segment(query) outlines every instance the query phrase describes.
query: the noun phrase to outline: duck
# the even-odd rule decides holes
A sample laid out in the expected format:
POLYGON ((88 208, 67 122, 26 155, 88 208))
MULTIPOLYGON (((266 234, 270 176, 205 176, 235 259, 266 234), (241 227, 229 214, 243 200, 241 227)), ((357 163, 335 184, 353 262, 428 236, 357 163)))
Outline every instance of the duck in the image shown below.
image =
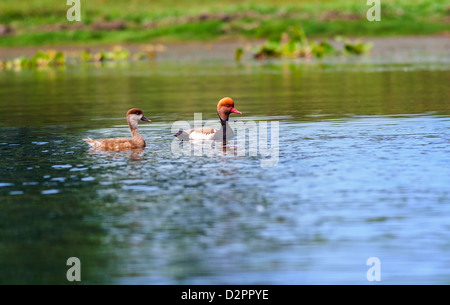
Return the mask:
POLYGON ((131 132, 132 138, 121 138, 99 139, 90 139, 92 138, 82 139, 86 142, 94 149, 108 150, 113 151, 135 149, 143 148, 147 145, 144 139, 139 133, 138 126, 139 121, 151 122, 151 120, 147 119, 144 115, 142 110, 137 108, 133 108, 127 111, 126 118, 131 132))
POLYGON ((228 97, 225 97, 218 101, 217 108, 217 113, 219 117, 221 123, 221 127, 222 128, 218 129, 207 127, 186 130, 180 129, 174 136, 183 141, 198 140, 207 140, 224 141, 231 140, 235 137, 232 129, 228 123, 229 117, 231 113, 242 114, 242 112, 238 111, 234 106, 234 102, 232 98, 228 97))

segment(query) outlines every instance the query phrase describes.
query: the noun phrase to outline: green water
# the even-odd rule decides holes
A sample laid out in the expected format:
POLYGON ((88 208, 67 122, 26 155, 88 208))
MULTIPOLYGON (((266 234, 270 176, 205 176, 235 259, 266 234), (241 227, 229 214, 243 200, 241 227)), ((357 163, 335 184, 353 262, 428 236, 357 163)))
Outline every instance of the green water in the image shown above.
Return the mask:
POLYGON ((382 283, 425 283, 446 284, 450 282, 449 236, 450 204, 450 132, 449 63, 406 64, 316 63, 283 62, 238 64, 226 61, 180 61, 123 64, 99 67, 89 65, 50 70, 0 73, 0 283, 66 284, 67 259, 74 256, 81 259, 81 284, 298 284, 321 283, 367 284, 368 257, 377 257, 381 260, 382 283), (182 120, 192 121, 195 113, 202 113, 204 120, 217 120, 215 109, 218 99, 231 96, 243 116, 233 115, 231 121, 279 122, 279 160, 275 167, 261 167, 261 156, 174 156, 171 150, 173 121, 182 120), (148 145, 142 152, 92 152, 82 138, 122 137, 130 135, 123 115, 131 107, 139 107, 153 123, 139 125, 148 145))

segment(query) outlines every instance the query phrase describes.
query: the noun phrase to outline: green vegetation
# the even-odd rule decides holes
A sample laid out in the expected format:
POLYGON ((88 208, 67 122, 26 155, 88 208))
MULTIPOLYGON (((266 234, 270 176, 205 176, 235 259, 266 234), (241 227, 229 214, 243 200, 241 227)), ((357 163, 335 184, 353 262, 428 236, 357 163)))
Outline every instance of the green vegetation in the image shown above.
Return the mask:
POLYGON ((83 51, 69 59, 65 53, 53 50, 43 51, 38 51, 35 55, 30 58, 26 57, 19 57, 8 60, 0 61, 0 70, 10 70, 19 71, 23 69, 40 69, 52 67, 64 67, 69 61, 71 65, 75 64, 93 62, 99 63, 108 61, 117 62, 128 60, 150 60, 155 58, 157 53, 164 51, 165 47, 161 45, 146 45, 141 48, 141 51, 131 56, 131 52, 127 49, 120 46, 113 47, 111 51, 103 50, 92 53, 88 50, 83 51))
POLYGON ((322 37, 329 38, 337 35, 354 36, 375 36, 433 34, 445 31, 449 29, 450 7, 447 0, 381 0, 381 22, 370 22, 365 18, 368 7, 365 1, 343 0, 325 1, 303 0, 256 0, 244 1, 232 0, 224 1, 202 0, 149 0, 114 1, 98 0, 81 1, 81 22, 69 22, 66 18, 68 7, 66 1, 54 0, 39 0, 29 1, 1 0, 0 5, 0 46, 50 45, 61 44, 144 43, 151 41, 208 41, 218 39, 273 39, 290 26, 299 25, 312 37, 322 37))
POLYGON ((15 59, 7 61, 0 61, 0 70, 4 69, 11 70, 20 70, 24 68, 33 69, 45 67, 56 66, 60 66, 65 65, 65 60, 66 62, 65 56, 62 52, 54 51, 38 51, 34 56, 30 58, 24 57, 15 58, 15 59))
MULTIPOLYGON (((270 40, 261 46, 254 52, 253 56, 258 59, 264 59, 277 57, 292 58, 297 58, 301 57, 305 58, 314 57, 320 58, 326 55, 336 55, 346 53, 357 55, 369 52, 372 46, 372 43, 365 43, 361 41, 355 41, 345 40, 339 36, 336 40, 339 41, 344 42, 343 50, 338 50, 329 43, 323 40, 320 42, 312 41, 310 42, 307 38, 304 31, 301 27, 292 27, 286 32, 284 32, 279 40, 270 40)), ((241 58, 236 56, 236 61, 241 58)))
POLYGON ((244 49, 240 47, 238 47, 235 51, 235 59, 236 61, 240 61, 244 53, 244 49))
MULTIPOLYGON (((269 41, 262 45, 254 54, 254 58, 263 59, 277 57, 293 58, 302 57, 323 57, 324 55, 348 53, 357 55, 365 53, 369 51, 371 47, 371 43, 364 43, 360 41, 352 42, 347 40, 345 41, 343 50, 338 50, 326 41, 322 41, 318 43, 314 41, 309 42, 302 28, 298 27, 291 27, 289 31, 282 34, 280 40, 276 41, 269 41)), ((101 50, 93 53, 88 50, 83 51, 76 55, 72 63, 89 62, 94 62, 136 60, 155 59, 157 52, 164 52, 165 47, 161 45, 150 45, 141 46, 141 51, 135 54, 131 58, 131 52, 120 45, 113 47, 111 51, 101 50)), ((47 51, 38 51, 32 58, 22 57, 18 57, 10 60, 0 61, 0 70, 12 70, 19 71, 23 69, 37 69, 51 67, 60 67, 66 65, 68 56, 62 52, 53 50, 47 51)), ((235 60, 240 61, 244 53, 244 49, 240 47, 235 50, 235 60)), ((339 41, 344 41, 341 37, 339 41)))
POLYGON ((357 41, 353 42, 349 41, 346 41, 344 47, 345 51, 352 54, 359 55, 369 52, 372 47, 372 44, 370 43, 365 43, 361 41, 357 41))
POLYGON ((101 51, 96 53, 92 53, 88 51, 83 51, 81 55, 82 60, 85 61, 97 62, 108 61, 120 61, 128 59, 130 56, 130 52, 126 49, 125 49, 120 46, 116 46, 112 51, 101 51))

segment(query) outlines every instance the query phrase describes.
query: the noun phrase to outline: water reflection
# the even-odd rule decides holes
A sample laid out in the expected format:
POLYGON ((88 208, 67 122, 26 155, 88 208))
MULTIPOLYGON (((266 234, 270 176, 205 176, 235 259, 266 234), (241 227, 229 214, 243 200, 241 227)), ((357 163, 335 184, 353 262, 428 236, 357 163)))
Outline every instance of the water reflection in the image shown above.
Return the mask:
POLYGON ((120 158, 127 157, 131 160, 143 160, 143 154, 145 147, 141 148, 127 149, 116 150, 118 149, 98 148, 90 148, 88 152, 89 155, 97 155, 104 156, 110 158, 120 158))
POLYGON ((377 72, 376 67, 356 71, 340 70, 325 70, 290 64, 288 72, 283 72, 279 65, 264 66, 254 65, 243 68, 232 66, 227 67, 190 65, 174 66, 167 63, 158 63, 158 67, 150 68, 144 64, 118 68, 113 72, 92 68, 74 69, 69 72, 55 70, 50 74, 38 71, 16 74, 0 73, 0 92, 5 99, 0 105, 0 124, 4 126, 30 126, 55 125, 83 128, 88 124, 90 128, 104 128, 104 122, 98 119, 105 117, 118 118, 112 124, 121 122, 118 116, 126 109, 137 106, 145 110, 154 122, 170 122, 191 118, 194 112, 204 113, 204 119, 215 119, 218 115, 210 108, 220 96, 233 95, 246 115, 281 116, 288 115, 298 119, 318 112, 336 117, 349 114, 360 115, 412 113, 424 113, 430 111, 446 112, 450 108, 442 82, 448 75, 447 71, 412 70, 407 72, 400 70, 377 72), (10 106, 14 96, 14 112, 10 106), (24 87, 34 89, 24 91, 24 87))

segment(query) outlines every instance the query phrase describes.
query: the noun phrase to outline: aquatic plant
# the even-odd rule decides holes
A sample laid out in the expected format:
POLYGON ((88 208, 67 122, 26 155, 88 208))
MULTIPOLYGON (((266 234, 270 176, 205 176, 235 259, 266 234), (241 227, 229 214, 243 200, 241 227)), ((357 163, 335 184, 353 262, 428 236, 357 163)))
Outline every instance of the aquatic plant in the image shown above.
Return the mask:
POLYGON ((235 60, 239 62, 241 59, 244 53, 244 49, 240 47, 238 47, 235 51, 235 60))
POLYGON ((0 69, 13 70, 20 70, 25 68, 29 69, 33 69, 47 67, 64 66, 66 61, 65 55, 61 51, 50 50, 48 51, 38 51, 35 55, 30 58, 26 57, 20 57, 14 58, 10 60, 0 61, 0 69))
POLYGON ((51 66, 61 66, 65 64, 65 56, 63 52, 51 50, 49 51, 38 51, 32 58, 28 59, 24 58, 21 63, 23 68, 24 67, 31 68, 51 66))
POLYGON ((152 60, 156 58, 158 53, 163 52, 167 49, 164 45, 160 44, 152 45, 154 44, 149 44, 141 47, 141 51, 135 54, 134 53, 133 59, 136 60, 143 60, 148 59, 152 60))
POLYGON ((371 49, 373 45, 371 44, 373 43, 366 43, 359 40, 355 41, 354 42, 350 41, 345 42, 344 48, 346 52, 351 54, 360 55, 366 53, 368 53, 371 49))
MULTIPOLYGON (((66 54, 60 51, 51 50, 47 51, 38 51, 33 57, 18 57, 7 60, 0 60, 0 70, 12 70, 33 69, 47 67, 65 66, 67 61, 66 54)), ((110 51, 101 50, 96 52, 92 52, 89 50, 85 50, 76 55, 73 56, 75 60, 68 61, 74 65, 81 62, 94 62, 98 63, 106 61, 117 62, 125 61, 131 59, 131 51, 120 46, 116 46, 110 51)), ((140 52, 134 54, 132 58, 134 60, 139 60, 154 59, 157 53, 165 51, 165 46, 160 44, 155 45, 146 45, 142 46, 140 52)))
POLYGON ((81 59, 84 61, 91 62, 114 61, 122 61, 127 59, 130 57, 130 53, 127 49, 123 48, 120 46, 115 46, 112 51, 104 51, 102 50, 98 52, 92 53, 88 50, 83 51, 81 55, 81 59))
POLYGON ((326 55, 337 54, 338 52, 332 45, 325 41, 321 41, 320 43, 313 42, 312 45, 312 50, 311 48, 312 53, 315 57, 320 58, 326 55))
POLYGON ((261 46, 260 46, 258 50, 253 54, 254 58, 261 59, 263 59, 275 57, 280 57, 282 54, 282 45, 279 43, 275 41, 268 41, 261 46))
POLYGON ((255 50, 253 56, 258 59, 262 59, 282 57, 287 58, 308 58, 312 57, 321 58, 327 55, 336 55, 344 53, 359 55, 369 52, 373 44, 363 42, 359 40, 355 41, 345 40, 341 37, 335 40, 344 42, 343 50, 338 50, 328 42, 323 40, 319 42, 314 41, 309 42, 304 31, 301 27, 292 27, 282 34, 280 40, 269 40, 255 50))
POLYGON ((282 34, 279 40, 270 40, 265 43, 256 50, 253 56, 258 59, 263 59, 267 58, 280 57, 296 58, 301 57, 311 57, 316 54, 323 53, 326 49, 322 47, 322 51, 319 52, 318 46, 314 43, 309 43, 309 42, 304 31, 301 27, 291 27, 286 32, 282 34), (315 53, 313 51, 314 48, 315 53))

